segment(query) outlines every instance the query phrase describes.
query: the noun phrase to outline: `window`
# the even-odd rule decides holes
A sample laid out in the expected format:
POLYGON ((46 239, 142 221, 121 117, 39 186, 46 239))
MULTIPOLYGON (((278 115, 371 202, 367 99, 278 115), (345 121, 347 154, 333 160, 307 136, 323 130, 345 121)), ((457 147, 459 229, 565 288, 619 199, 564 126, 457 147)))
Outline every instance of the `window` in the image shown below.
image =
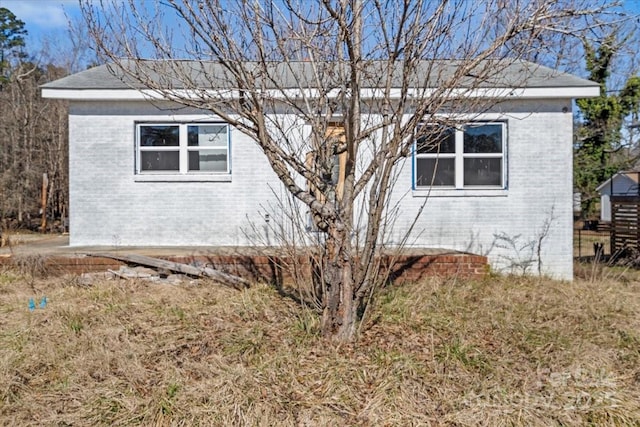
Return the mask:
POLYGON ((136 173, 143 174, 225 174, 230 173, 229 158, 229 126, 225 124, 182 124, 138 124, 137 128, 136 173))
POLYGON ((478 122, 466 124, 461 128, 452 128, 429 124, 423 125, 417 129, 414 151, 414 188, 428 187, 435 188, 463 189, 468 188, 505 188, 504 168, 505 134, 505 124, 497 122, 478 122))

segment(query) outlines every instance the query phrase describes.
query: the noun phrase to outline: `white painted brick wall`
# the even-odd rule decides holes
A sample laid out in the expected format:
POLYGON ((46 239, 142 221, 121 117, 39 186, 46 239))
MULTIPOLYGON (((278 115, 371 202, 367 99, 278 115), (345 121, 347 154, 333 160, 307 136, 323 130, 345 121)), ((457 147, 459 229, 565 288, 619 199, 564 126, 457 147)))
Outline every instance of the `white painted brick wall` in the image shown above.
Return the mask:
MULTIPOLYGON (((70 118, 70 245, 170 246, 175 245, 239 245, 247 243, 244 235, 251 232, 251 223, 264 224, 259 207, 273 198, 269 185, 279 185, 255 142, 236 130, 231 129, 232 182, 134 182, 134 165, 135 156, 134 135, 136 121, 166 121, 168 117, 151 106, 140 103, 87 103, 72 104, 70 118)), ((169 120, 214 120, 202 114, 185 114, 182 110, 180 116, 172 116, 169 120)))
MULTIPOLYGON (((207 116, 195 111, 178 110, 174 114, 142 102, 72 102, 70 113, 70 245, 145 246, 197 245, 254 245, 261 240, 246 235, 264 231, 264 207, 278 205, 274 192, 284 194, 280 184, 256 144, 237 130, 232 130, 232 182, 134 182, 135 121, 207 120, 207 116)), ((487 254, 495 269, 506 269, 520 258, 529 257, 530 252, 497 247, 495 236, 499 234, 515 239, 518 248, 538 238, 545 221, 552 220, 549 234, 542 242, 542 272, 558 278, 572 278, 572 122, 571 105, 568 101, 521 101, 505 103, 477 119, 506 120, 508 128, 507 157, 508 189, 496 197, 471 196, 457 197, 439 197, 433 192, 417 222, 411 244, 423 247, 438 247, 487 254)), ((425 198, 411 193, 411 166, 408 158, 401 170, 394 190, 395 200, 399 200, 402 214, 388 239, 390 243, 399 241, 425 198)), ((537 264, 529 271, 537 273, 537 264)))
MULTIPOLYGON (((573 276, 572 195, 572 120, 570 101, 550 101, 544 102, 520 101, 504 104, 478 119, 506 120, 508 128, 507 157, 507 170, 508 188, 504 195, 493 197, 439 197, 433 192, 417 222, 414 234, 420 237, 412 243, 417 246, 440 247, 472 252, 487 255, 494 268, 509 272, 512 264, 531 258, 531 251, 523 246, 538 239, 546 221, 551 221, 548 235, 542 240, 541 273, 558 278, 569 279, 573 276), (506 236, 516 243, 515 248, 501 248, 497 235, 506 236)), ((397 240, 417 211, 425 197, 406 197, 402 202, 402 208, 406 215, 405 227, 397 227, 391 240, 397 240)), ((398 183, 411 182, 411 168, 408 160, 399 178, 398 183)), ((535 264, 530 267, 529 272, 538 273, 537 254, 533 253, 535 264)))

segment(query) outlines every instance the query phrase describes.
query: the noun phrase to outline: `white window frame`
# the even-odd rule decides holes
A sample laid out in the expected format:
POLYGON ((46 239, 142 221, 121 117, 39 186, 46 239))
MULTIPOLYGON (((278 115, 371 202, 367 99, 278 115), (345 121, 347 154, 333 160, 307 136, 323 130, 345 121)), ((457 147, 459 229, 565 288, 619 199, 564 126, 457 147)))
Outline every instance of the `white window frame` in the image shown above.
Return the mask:
POLYGON ((167 179, 176 181, 185 180, 227 180, 231 173, 231 128, 228 123, 221 122, 144 122, 135 122, 135 170, 136 180, 145 181, 154 181, 167 179), (188 126, 226 126, 226 152, 227 156, 226 167, 225 171, 189 171, 189 152, 212 150, 212 148, 188 146, 188 126), (179 128, 179 145, 167 147, 145 147, 141 146, 141 129, 146 126, 174 126, 179 128), (179 170, 174 171, 170 170, 148 171, 142 170, 141 165, 141 151, 178 151, 179 155, 179 170))
MULTIPOLYGON (((417 138, 414 138, 412 171, 412 187, 414 192, 418 192, 428 190, 430 194, 435 195, 439 192, 448 193, 452 190, 459 193, 465 190, 470 190, 469 194, 477 193, 480 194, 485 191, 504 191, 507 187, 507 170, 506 157, 508 145, 507 130, 507 123, 503 121, 495 121, 488 120, 484 121, 470 121, 454 128, 455 142, 455 153, 418 153, 417 138), (464 134, 468 126, 479 126, 482 125, 497 125, 501 126, 502 142, 501 140, 502 151, 499 153, 464 153, 464 134), (449 159, 453 158, 455 163, 455 178, 453 186, 441 185, 422 185, 418 186, 417 163, 419 158, 442 159, 449 159), (464 185, 464 161, 471 158, 485 158, 494 159, 499 158, 501 163, 501 185, 464 185)), ((443 126, 438 124, 424 123, 419 126, 443 126)))

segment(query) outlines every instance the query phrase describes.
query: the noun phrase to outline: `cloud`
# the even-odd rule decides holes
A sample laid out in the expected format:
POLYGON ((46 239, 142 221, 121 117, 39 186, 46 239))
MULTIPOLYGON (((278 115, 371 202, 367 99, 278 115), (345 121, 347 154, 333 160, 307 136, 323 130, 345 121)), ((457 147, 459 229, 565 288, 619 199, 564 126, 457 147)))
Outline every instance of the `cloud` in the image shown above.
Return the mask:
POLYGON ((78 4, 77 0, 0 0, 0 7, 4 7, 8 9, 19 19, 25 22, 27 29, 46 30, 53 29, 66 28, 68 20, 64 13, 70 14, 78 9, 78 4))

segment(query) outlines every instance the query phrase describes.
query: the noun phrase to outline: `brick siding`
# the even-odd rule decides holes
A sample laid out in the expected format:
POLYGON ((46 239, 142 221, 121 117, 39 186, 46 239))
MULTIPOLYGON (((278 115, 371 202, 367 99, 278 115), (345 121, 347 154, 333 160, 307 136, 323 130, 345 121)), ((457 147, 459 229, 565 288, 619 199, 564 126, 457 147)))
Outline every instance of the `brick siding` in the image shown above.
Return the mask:
MULTIPOLYGON (((396 256, 393 267, 390 272, 389 280, 395 283, 401 283, 409 281, 417 281, 433 275, 441 276, 478 279, 484 277, 489 270, 486 257, 475 255, 458 253, 456 254, 441 254, 410 256, 406 255, 396 256)), ((292 279, 286 267, 290 263, 288 259, 275 257, 260 256, 220 255, 197 255, 193 256, 161 256, 157 258, 185 264, 207 266, 251 280, 271 283, 278 280, 287 282, 292 279)), ((105 272, 110 269, 117 270, 126 263, 104 257, 84 256, 49 256, 42 259, 42 270, 49 274, 76 274, 96 272, 105 272)), ((15 260, 10 257, 0 258, 0 265, 11 266, 15 260)), ((310 277, 311 272, 310 263, 304 260, 300 260, 302 268, 307 268, 306 277, 310 277)))
MULTIPOLYGON (((98 245, 115 247, 138 246, 250 246, 270 243, 263 214, 270 210, 273 221, 278 220, 279 206, 285 192, 257 145, 248 137, 236 130, 231 131, 231 149, 232 171, 230 182, 136 182, 135 171, 135 122, 207 121, 215 119, 196 111, 159 109, 146 102, 76 102, 71 103, 69 123, 70 131, 70 240, 71 246, 98 245)), ((441 248, 486 255, 493 269, 506 272, 526 260, 534 261, 529 270, 537 272, 537 253, 531 251, 527 245, 538 241, 546 221, 550 221, 549 233, 542 241, 541 259, 543 273, 557 278, 571 279, 573 269, 572 236, 572 116, 570 100, 527 101, 503 102, 483 115, 469 115, 469 119, 506 121, 508 134, 505 158, 508 185, 506 190, 482 194, 468 191, 442 197, 436 192, 432 192, 408 242, 410 247, 441 248)), ((411 192, 411 158, 399 166, 392 197, 402 214, 387 237, 387 245, 398 244, 424 201, 424 195, 411 192)))

